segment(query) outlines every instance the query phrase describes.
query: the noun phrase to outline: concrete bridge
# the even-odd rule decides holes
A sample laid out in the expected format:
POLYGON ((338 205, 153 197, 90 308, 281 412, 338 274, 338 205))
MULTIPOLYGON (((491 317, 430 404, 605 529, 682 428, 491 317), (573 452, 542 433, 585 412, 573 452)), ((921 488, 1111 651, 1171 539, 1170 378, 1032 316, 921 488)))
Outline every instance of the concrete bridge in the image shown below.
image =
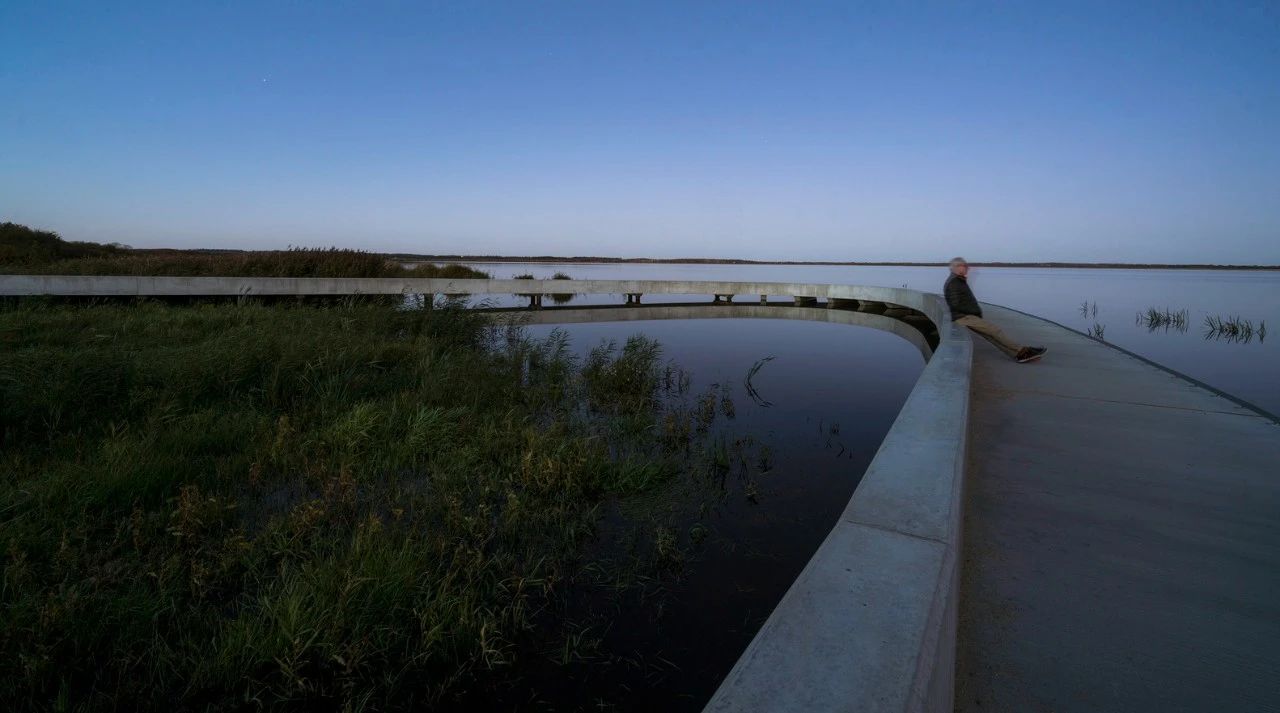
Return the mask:
POLYGON ((529 298, 528 320, 547 323, 717 316, 814 319, 884 329, 910 340, 926 355, 927 365, 841 517, 708 704, 707 711, 1280 711, 1280 425, 1267 414, 1133 355, 1043 319, 988 305, 989 316, 1022 340, 1051 347, 1042 363, 1019 366, 951 321, 938 295, 885 287, 747 282, 0 276, 0 296, 285 296, 375 294, 520 294, 529 298), (542 294, 617 294, 627 307, 542 308, 542 294), (703 295, 703 303, 641 307, 644 295, 703 295))

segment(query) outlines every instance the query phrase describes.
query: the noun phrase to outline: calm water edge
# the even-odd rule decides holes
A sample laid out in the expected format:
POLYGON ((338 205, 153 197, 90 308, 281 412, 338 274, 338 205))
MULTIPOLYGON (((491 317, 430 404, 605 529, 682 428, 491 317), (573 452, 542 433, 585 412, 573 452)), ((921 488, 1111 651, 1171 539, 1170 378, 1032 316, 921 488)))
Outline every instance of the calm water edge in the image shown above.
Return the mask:
MULTIPOLYGON (((606 340, 620 343, 635 333, 661 341, 665 355, 692 373, 695 393, 714 385, 729 389, 737 408, 734 420, 720 425, 727 439, 749 439, 772 455, 769 471, 731 478, 719 494, 676 492, 667 496, 680 528, 710 533, 695 549, 681 579, 660 599, 641 604, 614 602, 593 634, 602 640, 597 661, 533 666, 515 689, 486 702, 500 707, 539 710, 583 709, 588 701, 605 710, 700 710, 838 517, 923 368, 920 352, 900 338, 868 328, 789 320, 709 319, 680 321, 644 321, 564 325, 575 351, 582 353, 606 340), (745 377, 755 363, 773 356, 751 379, 756 395, 747 394, 745 377)), ((1275 413, 1280 413, 1280 367, 1275 340, 1206 338, 1205 317, 1241 317, 1280 331, 1280 272, 975 268, 969 280, 980 300, 1025 311, 1084 332, 1101 329, 1104 339, 1275 413), (1151 328, 1137 317, 1149 308, 1187 313, 1186 324, 1151 328)), ((558 272, 581 279, 734 280, 877 285, 940 292, 946 268, 738 265, 469 263, 500 279, 526 274, 545 279, 558 272)), ((706 295, 645 295, 645 303, 709 301, 706 295)), ((621 304, 622 296, 578 296, 570 304, 621 304)), ((522 298, 501 294, 484 298, 492 305, 521 305, 522 298)), ((533 336, 547 336, 555 326, 530 326, 533 336)))
MULTIPOLYGON (((923 369, 924 360, 917 348, 898 336, 866 327, 787 320, 721 318, 565 325, 575 352, 581 354, 605 341, 620 344, 638 332, 661 341, 664 356, 692 374, 691 396, 713 387, 733 400, 733 418, 719 418, 716 430, 735 464, 719 483, 710 487, 677 482, 651 498, 690 552, 680 576, 656 596, 639 603, 629 598, 598 603, 600 617, 587 636, 601 639, 600 650, 584 662, 545 662, 524 669, 517 689, 482 703, 494 709, 676 711, 700 711, 838 518, 923 369), (749 392, 746 377, 755 364, 772 356, 751 376, 749 392), (750 443, 740 451, 735 443, 750 443)), ((531 336, 547 336, 556 326, 530 326, 531 336)), ((617 549, 607 542, 610 516, 606 511, 602 550, 617 549)))
MULTIPOLYGON (((1031 268, 973 268, 969 281, 981 301, 1002 305, 1034 314, 1084 332, 1101 326, 1105 340, 1203 382, 1277 415, 1280 410, 1280 271, 1148 270, 1031 268), (1273 333, 1266 339, 1253 338, 1247 342, 1205 336, 1205 318, 1210 316, 1237 317, 1265 324, 1273 333), (1137 314, 1150 308, 1188 311, 1186 330, 1158 327, 1152 330, 1136 321, 1137 314)), ((578 279, 739 280, 877 285, 939 292, 947 275, 946 268, 753 265, 470 263, 500 278, 527 273, 544 278, 560 271, 578 279)), ((655 295, 645 301, 673 299, 655 295)))

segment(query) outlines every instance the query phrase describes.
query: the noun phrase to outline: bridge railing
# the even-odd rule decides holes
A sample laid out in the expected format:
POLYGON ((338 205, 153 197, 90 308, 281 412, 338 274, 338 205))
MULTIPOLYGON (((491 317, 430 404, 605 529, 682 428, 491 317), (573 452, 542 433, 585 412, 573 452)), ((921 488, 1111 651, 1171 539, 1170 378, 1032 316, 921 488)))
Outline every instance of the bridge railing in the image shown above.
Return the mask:
POLYGON ((917 310, 929 318, 938 329, 938 345, 838 521, 708 703, 707 711, 951 711, 953 702, 962 500, 966 458, 972 345, 967 330, 952 322, 940 296, 902 288, 850 285, 736 281, 562 280, 399 278, 298 278, 0 275, 0 296, 242 296, 389 294, 617 294, 637 303, 644 294, 786 297, 885 303, 917 310))

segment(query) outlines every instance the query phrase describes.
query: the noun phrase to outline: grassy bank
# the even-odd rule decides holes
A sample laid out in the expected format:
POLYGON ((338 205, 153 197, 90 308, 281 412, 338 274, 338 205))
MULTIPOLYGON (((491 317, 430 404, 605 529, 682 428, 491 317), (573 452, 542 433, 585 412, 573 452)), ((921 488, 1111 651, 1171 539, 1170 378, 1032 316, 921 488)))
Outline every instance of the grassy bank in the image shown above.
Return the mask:
POLYGON ((343 249, 293 249, 282 251, 220 251, 134 250, 123 246, 64 241, 57 234, 11 223, 0 223, 0 273, 20 274, 113 275, 296 277, 359 277, 486 278, 488 274, 457 264, 421 264, 407 268, 378 254, 343 249))
POLYGON ((679 535, 637 519, 630 551, 614 559, 590 548, 604 508, 642 496, 690 469, 714 407, 684 394, 689 381, 642 338, 574 360, 561 337, 535 342, 457 309, 406 311, 368 303, 324 308, 224 304, 179 307, 156 304, 77 306, 24 302, 0 306, 0 557, 0 697, 11 710, 209 710, 272 708, 370 710, 457 705, 468 693, 501 685, 523 661, 566 656, 578 630, 567 602, 592 589, 618 592, 643 568, 654 577, 674 558, 679 535))

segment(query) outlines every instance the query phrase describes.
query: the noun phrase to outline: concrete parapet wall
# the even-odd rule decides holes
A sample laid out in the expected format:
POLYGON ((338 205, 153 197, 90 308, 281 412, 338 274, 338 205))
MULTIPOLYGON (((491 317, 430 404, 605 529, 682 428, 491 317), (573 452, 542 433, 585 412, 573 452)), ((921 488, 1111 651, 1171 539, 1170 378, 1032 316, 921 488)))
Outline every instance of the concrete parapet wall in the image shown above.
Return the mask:
POLYGON ((962 500, 966 457, 972 344, 966 330, 950 322, 939 297, 925 296, 930 303, 921 309, 940 327, 941 341, 838 522, 708 704, 706 711, 952 711, 953 702, 962 500))
POLYGON ((110 296, 348 295, 353 294, 528 294, 532 293, 633 294, 678 294, 701 295, 730 294, 854 299, 886 302, 922 310, 924 293, 898 288, 792 283, 711 281, 466 279, 418 278, 274 278, 252 277, 82 276, 39 275, 0 275, 0 295, 110 296))
POLYGON ((972 345, 967 330, 953 323, 941 297, 912 290, 870 286, 706 281, 285 278, 0 275, 0 296, 200 296, 402 294, 642 294, 783 296, 858 301, 860 310, 879 303, 920 310, 939 329, 939 343, 931 358, 918 330, 889 318, 861 311, 723 304, 708 315, 688 306, 659 307, 671 315, 640 307, 611 310, 576 308, 527 313, 522 318, 539 322, 732 316, 811 319, 869 326, 894 332, 923 348, 927 365, 837 523, 707 705, 707 711, 779 712, 784 711, 951 711, 953 701, 962 499, 967 446, 972 345))

